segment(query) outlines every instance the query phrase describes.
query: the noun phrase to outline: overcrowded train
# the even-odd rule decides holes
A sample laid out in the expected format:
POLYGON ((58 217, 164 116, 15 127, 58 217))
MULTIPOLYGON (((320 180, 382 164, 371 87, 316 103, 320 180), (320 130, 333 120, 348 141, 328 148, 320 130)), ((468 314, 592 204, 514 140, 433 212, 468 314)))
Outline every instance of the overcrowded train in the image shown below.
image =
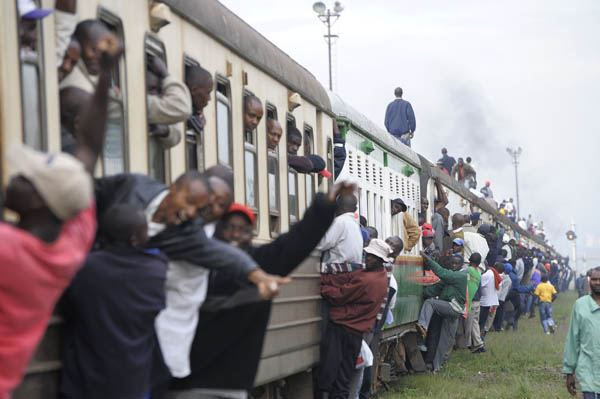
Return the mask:
MULTIPOLYGON (((234 196, 236 202, 245 204, 257 215, 253 241, 260 244, 271 241, 301 218, 316 193, 332 189, 334 177, 319 179, 313 174, 302 174, 288 167, 286 150, 267 151, 267 118, 263 118, 253 134, 244 134, 243 103, 246 96, 256 96, 263 102, 265 115, 289 129, 293 125, 303 134, 300 153, 321 155, 331 173, 334 169, 334 122, 345 140, 346 159, 337 180, 348 179, 358 184, 358 212, 385 237, 404 234, 399 214, 392 216, 391 199, 401 197, 414 220, 420 216, 430 223, 434 207, 421 209, 422 197, 434 204, 439 195, 434 181, 438 180, 446 193, 450 214, 479 212, 483 222, 503 227, 508 235, 527 247, 538 247, 551 256, 560 256, 541 239, 530 234, 444 173, 427 159, 405 146, 334 93, 326 91, 313 75, 216 0, 193 1, 165 0, 158 5, 146 0, 88 0, 77 2, 77 19, 100 18, 122 41, 126 52, 112 74, 113 110, 97 176, 104 176, 125 171, 146 174, 168 184, 188 169, 204 170, 216 164, 232 167, 234 174, 234 196), (204 113, 207 125, 199 136, 182 121, 176 126, 182 134, 180 143, 166 149, 156 138, 149 135, 146 64, 151 57, 162 58, 172 76, 186 82, 186 66, 199 65, 211 72, 215 87, 204 113)), ((0 16, 3 28, 0 32, 2 59, 0 66, 0 131, 2 180, 5 185, 11 173, 11 165, 8 160, 10 143, 23 142, 40 150, 57 151, 61 150, 61 129, 56 49, 54 37, 58 28, 52 17, 39 20, 36 46, 25 54, 21 49, 17 0, 9 0, 3 6, 0 16)), ((255 398, 310 397, 311 369, 318 363, 320 334, 319 252, 315 251, 292 275, 293 281, 274 301, 255 384, 255 398)), ((399 286, 394 322, 383 331, 377 374, 390 375, 389 365, 400 356, 409 356, 413 343, 409 332, 414 332, 421 304, 421 292, 414 285, 402 284, 406 277, 423 271, 420 243, 398 258, 393 271, 399 286)), ((62 316, 55 312, 20 387, 14 393, 15 398, 58 398, 62 316)), ((54 8, 54 0, 42 0, 41 6, 54 8)), ((286 137, 284 133, 279 146, 286 147, 286 137)))

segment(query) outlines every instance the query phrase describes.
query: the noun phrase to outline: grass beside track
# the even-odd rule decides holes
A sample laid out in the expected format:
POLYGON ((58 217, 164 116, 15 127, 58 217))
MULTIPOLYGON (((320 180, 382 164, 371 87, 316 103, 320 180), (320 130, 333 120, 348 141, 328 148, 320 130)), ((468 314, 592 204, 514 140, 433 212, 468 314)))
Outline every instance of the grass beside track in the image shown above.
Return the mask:
POLYGON ((380 395, 383 399, 402 398, 417 399, 426 398, 511 399, 515 398, 524 399, 534 398, 553 399, 572 397, 566 392, 565 379, 561 372, 563 347, 568 328, 572 308, 577 297, 574 291, 559 294, 553 305, 553 317, 558 327, 555 335, 545 335, 539 320, 539 313, 536 308, 536 319, 520 318, 518 332, 508 331, 497 333, 488 333, 486 337, 487 353, 473 354, 465 350, 453 351, 448 362, 437 375, 425 374, 403 377, 392 385, 389 391, 380 395))

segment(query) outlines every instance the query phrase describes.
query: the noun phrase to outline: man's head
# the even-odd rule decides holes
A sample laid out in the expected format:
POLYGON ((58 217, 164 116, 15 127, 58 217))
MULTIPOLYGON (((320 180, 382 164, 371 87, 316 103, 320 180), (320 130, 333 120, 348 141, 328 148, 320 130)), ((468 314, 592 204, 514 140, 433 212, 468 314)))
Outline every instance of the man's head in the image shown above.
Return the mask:
POLYGON ((210 100, 210 96, 214 86, 214 82, 211 73, 199 66, 195 65, 193 66, 186 66, 185 71, 185 83, 190 91, 194 113, 198 114, 205 108, 210 100))
POLYGON ((392 251, 390 255, 390 257, 394 258, 394 259, 400 254, 404 247, 404 246, 403 242, 401 238, 397 236, 390 236, 392 237, 388 237, 385 241, 390 247, 392 251))
POLYGON ((486 187, 489 187, 491 183, 489 182, 491 181, 486 181, 485 184, 486 187))
POLYGON ((460 238, 455 238, 452 243, 452 253, 456 254, 462 252, 464 248, 464 240, 463 240, 460 238))
POLYGON ((79 60, 81 55, 81 47, 78 41, 73 38, 68 45, 66 50, 61 64, 58 68, 58 78, 59 82, 63 80, 67 75, 71 73, 73 69, 79 60))
POLYGON ((396 198, 391 201, 391 212, 392 216, 397 214, 401 212, 405 212, 407 209, 407 207, 402 199, 398 198, 396 198))
POLYGON ((476 226, 479 222, 480 218, 480 214, 479 212, 475 212, 470 215, 471 226, 476 226))
POLYGON ((18 0, 17 5, 20 19, 19 30, 21 48, 27 48, 31 50, 36 50, 37 40, 37 21, 46 17, 54 10, 50 9, 46 9, 38 8, 33 0, 18 0))
POLYGON ((363 227, 366 227, 367 225, 367 219, 363 216, 361 215, 359 218, 360 225, 363 227))
POLYGON ((544 273, 541 277, 541 280, 542 282, 547 283, 549 279, 549 277, 547 273, 545 275, 544 273))
POLYGON ((397 87, 394 91, 394 93, 395 97, 400 98, 402 97, 403 93, 403 89, 401 87, 397 87))
POLYGON ((467 157, 466 160, 467 163, 471 163, 472 160, 471 157, 467 157))
POLYGON ((591 292, 593 296, 598 297, 600 296, 600 267, 597 267, 591 270, 590 271, 590 284, 591 292))
POLYGON ((469 259, 469 263, 471 267, 472 266, 476 268, 481 264, 482 257, 481 256, 478 252, 473 252, 475 253, 472 253, 469 259))
POLYGON ((244 97, 244 128, 245 132, 251 132, 255 130, 263 116, 263 111, 262 104, 261 100, 257 97, 253 95, 248 95, 244 97))
POLYGON ((382 267, 384 263, 388 261, 391 253, 391 249, 387 243, 381 240, 377 239, 371 239, 369 245, 363 249, 366 254, 365 259, 366 269, 376 269, 382 267))
POLYGON ((200 212, 206 212, 205 209, 210 203, 212 193, 210 187, 207 177, 196 170, 191 170, 181 175, 181 176, 169 186, 169 192, 161 203, 157 212, 160 216, 158 221, 166 224, 172 226, 178 225, 190 219, 200 216, 200 212))
POLYGON ((234 183, 233 178, 233 173, 229 167, 221 165, 214 165, 205 171, 204 173, 208 180, 211 195, 209 205, 199 211, 199 214, 203 219, 205 223, 210 223, 221 218, 230 207, 233 201, 233 187, 234 183))
POLYGON ((450 262, 449 264, 450 270, 456 271, 461 269, 463 265, 463 257, 459 254, 455 254, 450 257, 450 262))
POLYGON ((422 240, 423 248, 426 248, 432 244, 434 236, 434 232, 431 230, 427 229, 423 229, 422 232, 422 240))
POLYGON ((146 70, 146 85, 147 93, 150 95, 160 95, 162 90, 162 84, 161 80, 155 73, 150 70, 146 70))
POLYGON ((463 215, 459 213, 455 213, 452 217, 452 226, 453 230, 455 230, 461 228, 464 224, 465 222, 464 215, 463 215))
POLYGON ((457 162, 459 166, 463 166, 464 165, 464 161, 463 158, 459 157, 461 158, 458 158, 457 162))
POLYGON ((253 234, 253 227, 255 220, 255 216, 251 210, 244 205, 236 203, 233 203, 218 225, 215 231, 215 236, 216 238, 229 243, 247 252, 251 246, 253 234))
POLYGON ((429 202, 427 198, 426 197, 422 197, 421 200, 421 212, 425 213, 426 212, 427 212, 429 206, 429 202))
POLYGON ((293 125, 289 125, 287 133, 287 153, 291 155, 297 155, 299 149, 302 144, 302 135, 300 131, 293 125))
POLYGON ((496 262, 494 265, 494 267, 499 274, 504 273, 505 270, 504 265, 504 264, 500 262, 496 262))
POLYGON ((267 119, 267 144, 268 150, 274 151, 277 147, 281 139, 283 131, 281 126, 279 122, 275 119, 267 119))
POLYGON ((60 119, 62 127, 66 129, 70 133, 75 136, 78 134, 81 119, 83 112, 91 100, 92 94, 85 91, 79 88, 73 86, 62 89, 59 94, 60 104, 60 119))
POLYGON ((88 19, 80 22, 77 26, 73 35, 77 40, 81 47, 81 56, 86 68, 91 75, 98 75, 100 72, 100 59, 101 51, 98 47, 99 42, 109 33, 107 26, 99 20, 88 19))
POLYGON ((355 212, 357 208, 357 198, 351 194, 343 195, 338 197, 336 201, 337 205, 337 212, 336 210, 337 215, 342 215, 340 214, 351 212, 355 212))
POLYGON ((377 239, 378 237, 378 232, 376 228, 372 226, 367 226, 365 229, 367 230, 369 234, 371 239, 377 239))
POLYGON ((448 225, 450 213, 448 209, 445 207, 441 207, 443 208, 438 209, 437 213, 441 215, 444 222, 445 227, 448 228, 448 225))
POLYGON ((442 148, 441 151, 442 155, 447 155, 447 150, 446 148, 442 148))
POLYGON ((110 244, 123 246, 142 247, 148 240, 147 222, 143 210, 128 204, 118 204, 106 211, 101 221, 100 229, 107 240, 110 244))

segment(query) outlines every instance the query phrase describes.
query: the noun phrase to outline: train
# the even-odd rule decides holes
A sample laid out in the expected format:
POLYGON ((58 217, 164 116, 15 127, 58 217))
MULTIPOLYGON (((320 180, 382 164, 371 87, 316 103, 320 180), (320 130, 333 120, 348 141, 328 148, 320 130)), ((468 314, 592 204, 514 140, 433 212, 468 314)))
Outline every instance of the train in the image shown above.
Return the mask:
MULTIPOLYGON (((149 0, 88 0, 77 2, 78 20, 93 18, 101 19, 124 43, 125 53, 113 74, 113 87, 118 89, 120 117, 112 124, 97 172, 98 176, 121 172, 143 173, 168 183, 190 168, 202 170, 216 164, 230 166, 234 173, 234 200, 249 206, 257 215, 255 243, 265 243, 285 231, 302 216, 316 192, 330 190, 333 178, 320 181, 310 174, 300 174, 287 167, 286 138, 284 134, 276 152, 267 152, 266 117, 277 119, 283 127, 296 126, 304 135, 301 154, 318 153, 326 162, 327 170, 333 171, 334 157, 333 122, 337 124, 346 141, 347 157, 339 179, 349 179, 359 184, 359 211, 383 236, 402 235, 402 222, 391 214, 390 200, 399 196, 407 204, 408 212, 416 219, 421 211, 421 196, 434 200, 434 179, 439 179, 447 192, 450 212, 470 213, 472 207, 480 211, 484 222, 503 226, 511 237, 517 236, 528 246, 535 246, 554 256, 556 251, 528 233, 438 169, 426 158, 405 146, 334 93, 327 91, 311 73, 216 0, 162 0, 160 18, 169 24, 158 29, 153 22, 158 18, 149 0), (167 150, 160 149, 148 134, 146 95, 145 63, 149 54, 163 58, 173 76, 185 81, 185 65, 200 65, 213 75, 216 87, 204 112, 207 123, 202 137, 187 130, 183 121, 179 127, 184 136, 179 144, 167 150), (266 114, 251 138, 243 132, 243 98, 251 94, 261 99, 266 114)), ((38 21, 37 48, 24 56, 20 50, 17 0, 8 0, 0 10, 2 62, 0 66, 0 175, 4 186, 12 172, 7 157, 11 142, 22 142, 43 151, 60 151, 59 88, 57 78, 53 17, 38 21)), ((275 298, 253 394, 255 398, 307 397, 311 395, 311 370, 318 364, 320 335, 320 293, 318 269, 320 254, 317 249, 292 275, 293 283, 283 288, 280 296, 275 298)), ((14 393, 14 399, 58 398, 60 369, 61 315, 54 314, 38 349, 27 369, 23 382, 14 393)), ((421 304, 421 291, 413 284, 402 284, 407 274, 422 271, 420 245, 399 257, 393 270, 400 287, 393 325, 384 329, 382 345, 398 347, 411 337, 421 304)), ((52 9, 54 0, 37 0, 38 5, 52 9)), ((6 219, 11 220, 11 212, 3 211, 6 219)), ((424 216, 431 221, 431 207, 424 216)))

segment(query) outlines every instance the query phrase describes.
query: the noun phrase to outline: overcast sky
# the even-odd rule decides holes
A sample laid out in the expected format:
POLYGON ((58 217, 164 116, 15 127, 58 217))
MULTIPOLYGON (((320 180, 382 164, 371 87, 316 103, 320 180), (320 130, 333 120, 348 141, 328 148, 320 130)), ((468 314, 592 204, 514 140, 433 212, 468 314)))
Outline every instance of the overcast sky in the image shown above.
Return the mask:
MULTIPOLYGON (((572 217, 577 225, 579 256, 598 257, 587 265, 600 265, 600 184, 596 159, 600 156, 600 0, 481 1, 458 1, 430 0, 426 2, 373 0, 369 1, 349 0, 343 2, 345 9, 332 31, 341 36, 334 48, 334 89, 351 105, 382 126, 386 105, 393 100, 393 89, 398 85, 404 89, 404 98, 412 103, 418 121, 413 149, 434 161, 441 156, 439 149, 445 145, 452 156, 472 156, 480 184, 490 179, 496 200, 516 196, 513 167, 506 146, 523 148, 519 173, 522 215, 532 214, 535 220, 543 220, 547 235, 558 250, 567 255, 570 247, 565 235, 572 217)), ((241 0, 222 0, 225 5, 312 73, 327 87, 327 48, 323 38, 326 29, 312 10, 313 1, 241 0)))

